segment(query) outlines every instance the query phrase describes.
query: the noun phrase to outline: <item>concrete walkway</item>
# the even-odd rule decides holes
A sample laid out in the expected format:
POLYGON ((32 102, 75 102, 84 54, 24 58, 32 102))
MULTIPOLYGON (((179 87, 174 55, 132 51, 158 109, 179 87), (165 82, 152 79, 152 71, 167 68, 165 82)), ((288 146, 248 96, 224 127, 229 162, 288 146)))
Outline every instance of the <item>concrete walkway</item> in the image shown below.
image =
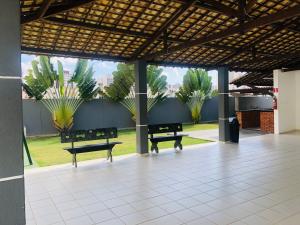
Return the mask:
MULTIPOLYGON (((193 138, 206 139, 204 140, 218 141, 219 133, 218 129, 213 129, 209 130, 200 130, 196 131, 184 132, 184 134, 186 134, 193 138)), ((240 139, 264 135, 264 133, 263 133, 258 130, 251 130, 241 129, 240 132, 240 139)))

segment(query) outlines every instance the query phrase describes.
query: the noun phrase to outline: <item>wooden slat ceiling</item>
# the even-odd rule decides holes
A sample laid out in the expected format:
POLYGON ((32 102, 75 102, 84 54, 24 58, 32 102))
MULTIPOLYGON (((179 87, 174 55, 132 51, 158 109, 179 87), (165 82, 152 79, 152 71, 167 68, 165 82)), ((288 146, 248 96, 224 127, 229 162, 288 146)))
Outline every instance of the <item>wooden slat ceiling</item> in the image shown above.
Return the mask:
POLYGON ((227 66, 232 70, 259 72, 263 72, 282 67, 300 59, 300 0, 182 0, 42 0, 20 0, 21 6, 22 42, 22 53, 47 54, 108 60, 130 61, 142 58, 151 63, 164 65, 183 66, 191 66, 213 68, 220 66, 227 66))
MULTIPOLYGON (((265 87, 273 87, 273 71, 271 70, 265 70, 267 71, 259 72, 260 71, 253 72, 249 72, 243 76, 232 81, 231 84, 233 84, 239 87, 244 85, 247 86, 252 87, 256 86, 265 87)), ((297 60, 290 60, 290 62, 286 62, 284 66, 281 66, 283 72, 288 71, 296 70, 300 70, 300 61, 299 59, 297 60)))

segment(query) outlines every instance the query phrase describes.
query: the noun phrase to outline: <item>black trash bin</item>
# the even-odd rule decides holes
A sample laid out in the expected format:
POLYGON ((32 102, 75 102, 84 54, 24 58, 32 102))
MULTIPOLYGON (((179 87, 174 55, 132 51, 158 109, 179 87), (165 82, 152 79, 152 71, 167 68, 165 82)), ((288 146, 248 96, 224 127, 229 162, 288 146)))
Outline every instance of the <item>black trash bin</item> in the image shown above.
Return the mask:
POLYGON ((234 118, 230 118, 230 141, 234 143, 238 143, 239 141, 239 129, 240 125, 236 117, 232 117, 234 118))

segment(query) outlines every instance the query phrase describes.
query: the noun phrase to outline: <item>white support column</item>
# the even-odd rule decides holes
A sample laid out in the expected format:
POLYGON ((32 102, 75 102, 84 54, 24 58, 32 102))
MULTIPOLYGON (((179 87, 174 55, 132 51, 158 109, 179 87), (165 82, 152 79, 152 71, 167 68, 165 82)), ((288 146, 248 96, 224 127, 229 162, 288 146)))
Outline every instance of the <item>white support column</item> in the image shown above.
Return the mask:
POLYGON ((240 97, 239 96, 235 96, 234 98, 235 102, 235 110, 236 112, 240 110, 240 97))
POLYGON ((280 70, 276 70, 273 72, 274 80, 274 86, 275 94, 277 101, 277 109, 274 110, 274 130, 275 134, 278 134, 288 132, 295 130, 300 129, 300 105, 299 101, 300 97, 300 71, 295 70, 295 71, 284 72, 280 70))

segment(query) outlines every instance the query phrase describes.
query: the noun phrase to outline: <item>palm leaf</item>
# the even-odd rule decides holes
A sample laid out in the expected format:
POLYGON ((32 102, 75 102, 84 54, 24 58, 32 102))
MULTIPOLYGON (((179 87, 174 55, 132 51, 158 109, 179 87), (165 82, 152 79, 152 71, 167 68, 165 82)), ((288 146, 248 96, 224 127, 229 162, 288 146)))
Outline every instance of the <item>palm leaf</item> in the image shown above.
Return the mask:
POLYGON ((192 118, 195 123, 199 123, 201 118, 201 110, 205 99, 210 98, 212 94, 212 83, 211 78, 205 70, 201 69, 189 69, 185 75, 183 79, 183 83, 182 87, 180 87, 179 91, 175 94, 178 99, 182 102, 187 104, 190 110, 192 118))

